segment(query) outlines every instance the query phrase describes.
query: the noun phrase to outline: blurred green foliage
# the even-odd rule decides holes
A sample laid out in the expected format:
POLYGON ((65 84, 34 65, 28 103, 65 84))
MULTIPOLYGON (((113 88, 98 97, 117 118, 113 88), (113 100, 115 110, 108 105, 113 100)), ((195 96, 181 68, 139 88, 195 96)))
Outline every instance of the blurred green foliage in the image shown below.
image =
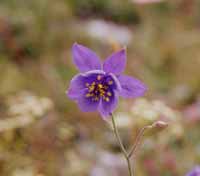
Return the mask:
MULTIPOLYGON (((127 46, 128 63, 126 72, 143 80, 149 87, 149 91, 146 95, 147 99, 159 99, 169 105, 173 111, 177 110, 179 114, 172 121, 167 130, 157 134, 152 134, 147 137, 138 155, 137 174, 141 176, 147 175, 152 176, 182 176, 189 169, 200 162, 199 123, 200 115, 199 111, 200 73, 200 32, 199 28, 200 4, 198 0, 186 0, 168 1, 152 4, 136 4, 126 0, 0 0, 0 176, 78 176, 88 176, 94 167, 94 163, 101 163, 100 159, 106 152, 118 154, 119 150, 110 130, 96 113, 81 113, 75 103, 66 98, 65 93, 71 79, 77 72, 71 57, 71 46, 75 41, 83 44, 96 51, 102 58, 106 58, 114 49, 122 46, 114 40, 110 41, 106 37, 102 40, 92 37, 98 34, 99 30, 90 35, 87 31, 92 21, 101 19, 107 26, 115 24, 111 33, 115 30, 120 31, 122 27, 129 31, 132 37, 127 46), (40 117, 32 117, 33 113, 25 115, 26 120, 16 124, 10 123, 15 127, 11 129, 9 120, 16 122, 20 114, 24 118, 24 112, 23 108, 42 113, 40 117), (41 110, 42 105, 35 103, 35 99, 39 100, 43 97, 48 98, 53 105, 46 112, 41 110), (17 114, 11 114, 12 110, 20 111, 21 107, 23 111, 17 114), (5 126, 7 130, 2 130, 5 126)), ((121 131, 124 140, 127 145, 131 144, 136 133, 145 123, 150 123, 147 119, 132 117, 131 110, 134 101, 121 101, 118 111, 126 112, 130 116, 133 123, 129 128, 121 131)), ((173 114, 167 109, 168 114, 173 114)))
POLYGON ((69 0, 72 8, 73 9, 75 14, 81 17, 91 17, 91 16, 95 17, 102 18, 113 21, 119 23, 134 24, 138 24, 140 20, 138 15, 131 2, 127 0, 124 0, 122 4, 122 2, 118 0, 114 1, 110 0, 81 0, 83 1, 75 0, 69 0))

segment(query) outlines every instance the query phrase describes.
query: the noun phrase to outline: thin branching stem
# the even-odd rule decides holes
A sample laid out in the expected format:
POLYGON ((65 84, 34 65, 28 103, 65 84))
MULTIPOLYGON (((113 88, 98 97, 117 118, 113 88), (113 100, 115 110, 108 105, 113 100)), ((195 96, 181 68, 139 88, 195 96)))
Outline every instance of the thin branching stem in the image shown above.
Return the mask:
POLYGON ((137 136, 136 137, 135 141, 128 155, 129 158, 131 158, 131 157, 136 151, 136 150, 140 143, 141 139, 144 134, 144 132, 148 129, 150 129, 154 126, 150 125, 146 125, 148 126, 145 126, 141 129, 140 130, 137 136))
POLYGON ((112 120, 112 122, 114 133, 117 139, 120 146, 122 152, 127 162, 129 174, 129 176, 133 176, 133 171, 131 165, 130 159, 126 150, 123 144, 118 131, 115 121, 113 114, 111 114, 112 120))
POLYGON ((115 121, 114 116, 115 115, 111 114, 112 120, 112 122, 114 133, 117 139, 121 150, 127 162, 129 174, 129 176, 133 176, 133 171, 130 160, 131 156, 136 152, 136 150, 140 143, 141 139, 144 134, 145 131, 154 127, 153 123, 152 125, 148 125, 144 127, 141 129, 136 137, 135 141, 130 151, 131 152, 127 152, 127 151, 124 146, 120 136, 115 121))

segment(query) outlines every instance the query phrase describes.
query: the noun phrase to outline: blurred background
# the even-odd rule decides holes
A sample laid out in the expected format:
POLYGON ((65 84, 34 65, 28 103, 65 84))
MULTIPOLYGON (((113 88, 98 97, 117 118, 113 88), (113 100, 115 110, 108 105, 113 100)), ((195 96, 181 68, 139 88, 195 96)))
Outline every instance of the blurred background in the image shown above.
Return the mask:
POLYGON ((122 47, 127 46, 128 61, 126 73, 138 78, 148 85, 149 90, 145 97, 133 100, 121 100, 115 115, 124 143, 128 148, 132 144, 139 129, 145 125, 150 124, 157 120, 163 120, 169 122, 169 127, 161 131, 154 130, 146 132, 133 164, 137 176, 182 176, 194 166, 200 163, 200 44, 200 0, 194 0, 0 0, 0 176, 118 176, 127 175, 126 163, 117 144, 109 124, 102 120, 97 113, 82 113, 75 104, 66 97, 65 92, 72 77, 78 72, 72 62, 71 47, 75 41, 94 50, 104 60, 110 53, 122 47))

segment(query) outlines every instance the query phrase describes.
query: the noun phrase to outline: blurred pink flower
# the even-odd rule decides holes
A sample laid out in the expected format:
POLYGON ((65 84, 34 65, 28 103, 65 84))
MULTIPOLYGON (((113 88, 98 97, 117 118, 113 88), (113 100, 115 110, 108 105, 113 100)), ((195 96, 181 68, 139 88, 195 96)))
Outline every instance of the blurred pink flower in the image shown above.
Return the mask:
POLYGON ((165 0, 131 0, 135 3, 142 4, 155 3, 161 2, 165 0))
POLYGON ((183 112, 186 119, 188 121, 192 123, 194 123, 200 121, 200 102, 197 102, 193 104, 186 107, 186 108, 183 112))
POLYGON ((176 163, 177 160, 175 154, 171 151, 170 150, 166 151, 163 155, 163 158, 164 166, 170 170, 171 172, 176 173, 177 165, 177 161, 176 163))
POLYGON ((144 162, 144 166, 146 169, 147 173, 151 176, 159 176, 158 168, 156 163, 155 160, 151 159, 145 159, 144 162))

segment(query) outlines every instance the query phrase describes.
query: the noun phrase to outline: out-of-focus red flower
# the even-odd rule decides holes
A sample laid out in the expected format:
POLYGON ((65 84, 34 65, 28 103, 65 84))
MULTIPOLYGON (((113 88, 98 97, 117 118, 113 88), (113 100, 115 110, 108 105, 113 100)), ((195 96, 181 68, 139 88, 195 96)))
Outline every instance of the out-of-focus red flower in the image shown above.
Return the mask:
POLYGON ((145 160, 144 161, 144 165, 147 171, 149 176, 159 176, 159 173, 156 162, 152 159, 147 159, 145 160))
POLYGON ((176 171, 177 165, 176 160, 176 156, 170 151, 168 151, 164 153, 163 161, 165 166, 166 166, 166 169, 167 167, 170 171, 175 173, 176 171))

